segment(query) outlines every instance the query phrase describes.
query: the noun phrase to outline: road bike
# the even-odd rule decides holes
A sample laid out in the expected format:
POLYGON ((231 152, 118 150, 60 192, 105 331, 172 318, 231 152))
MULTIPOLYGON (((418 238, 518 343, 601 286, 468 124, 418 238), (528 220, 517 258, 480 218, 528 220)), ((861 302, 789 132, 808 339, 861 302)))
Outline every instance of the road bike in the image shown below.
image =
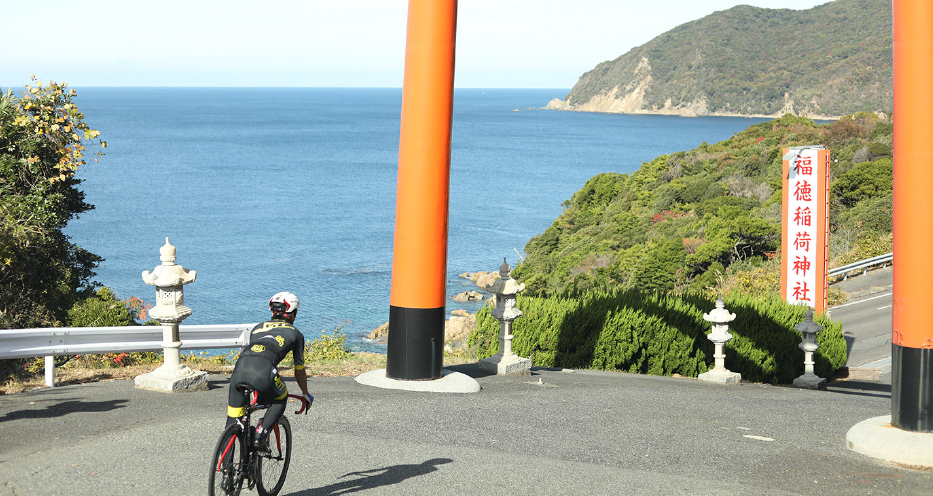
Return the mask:
MULTIPOLYGON (((246 385, 238 385, 235 389, 248 397, 248 406, 245 415, 224 430, 215 448, 211 463, 208 494, 212 496, 238 496, 245 480, 250 491, 255 487, 261 496, 276 496, 284 484, 292 451, 292 433, 289 421, 284 414, 269 432, 267 437, 268 451, 258 449, 254 446, 255 436, 259 426, 254 428, 250 422, 252 414, 258 410, 266 409, 269 405, 258 404, 258 392, 246 385)), ((312 401, 297 395, 288 394, 289 397, 302 401, 302 407, 295 414, 307 413, 312 401)))

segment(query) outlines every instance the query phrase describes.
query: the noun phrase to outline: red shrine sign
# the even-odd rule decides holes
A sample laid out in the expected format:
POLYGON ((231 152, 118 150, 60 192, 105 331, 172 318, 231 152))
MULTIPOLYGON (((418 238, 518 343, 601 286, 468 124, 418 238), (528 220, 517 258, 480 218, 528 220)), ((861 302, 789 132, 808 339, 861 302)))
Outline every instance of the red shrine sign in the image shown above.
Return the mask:
POLYGON ((819 313, 827 307, 828 281, 827 273, 828 269, 829 163, 830 152, 821 145, 784 148, 783 181, 781 289, 783 297, 790 303, 807 305, 819 313))

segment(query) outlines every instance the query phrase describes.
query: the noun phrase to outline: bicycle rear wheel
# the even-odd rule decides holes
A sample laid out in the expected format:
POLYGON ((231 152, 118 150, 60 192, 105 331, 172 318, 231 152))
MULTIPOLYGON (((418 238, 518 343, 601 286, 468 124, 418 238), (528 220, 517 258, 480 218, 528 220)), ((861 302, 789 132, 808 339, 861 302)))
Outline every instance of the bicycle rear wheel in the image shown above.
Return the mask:
POLYGON ((243 470, 245 465, 243 440, 239 435, 240 427, 235 424, 227 427, 221 436, 214 451, 211 461, 208 492, 209 496, 235 496, 239 495, 243 482, 243 470))
POLYGON ((276 496, 284 484, 290 460, 292 448, 292 433, 288 419, 283 415, 279 420, 277 425, 270 431, 268 440, 271 453, 267 454, 256 452, 255 467, 255 475, 258 493, 262 496, 276 496))

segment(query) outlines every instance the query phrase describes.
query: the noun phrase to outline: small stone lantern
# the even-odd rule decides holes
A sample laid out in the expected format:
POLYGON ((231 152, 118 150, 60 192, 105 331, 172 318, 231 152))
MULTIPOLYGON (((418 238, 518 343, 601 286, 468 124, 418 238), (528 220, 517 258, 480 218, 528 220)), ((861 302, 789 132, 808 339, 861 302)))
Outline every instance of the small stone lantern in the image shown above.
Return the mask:
POLYGON ((741 374, 729 371, 725 366, 724 344, 731 339, 732 335, 728 332, 729 322, 733 321, 736 317, 734 313, 730 313, 724 306, 724 302, 721 296, 715 301, 716 308, 709 313, 702 315, 704 319, 712 324, 712 331, 707 338, 715 344, 714 360, 715 364, 713 369, 699 375, 698 379, 706 381, 728 384, 741 382, 741 374))
POLYGON ((160 249, 161 265, 155 267, 152 272, 146 271, 142 272, 142 277, 145 283, 156 287, 156 305, 150 310, 149 315, 160 322, 163 332, 164 363, 154 371, 135 377, 136 387, 171 392, 178 391, 205 390, 207 386, 207 373, 193 370, 180 363, 180 351, 179 324, 193 312, 184 305, 183 286, 196 280, 196 272, 175 264, 176 250, 166 237, 166 243, 160 249))
POLYGON ((813 310, 808 308, 805 314, 804 321, 794 326, 802 335, 802 341, 798 347, 804 351, 805 357, 804 364, 805 370, 804 374, 794 379, 793 383, 796 387, 812 389, 826 389, 826 379, 816 376, 814 372, 814 367, 813 354, 819 347, 816 338, 817 333, 821 332, 824 327, 813 322, 813 310))
POLYGON ((496 305, 490 314, 500 322, 500 343, 499 352, 492 357, 480 360, 479 365, 480 370, 498 375, 529 374, 532 363, 530 359, 514 355, 511 348, 511 343, 513 336, 511 332, 511 323, 523 313, 516 306, 517 294, 525 289, 525 285, 518 282, 510 276, 511 268, 504 259, 503 264, 499 267, 500 278, 483 289, 496 295, 496 305))

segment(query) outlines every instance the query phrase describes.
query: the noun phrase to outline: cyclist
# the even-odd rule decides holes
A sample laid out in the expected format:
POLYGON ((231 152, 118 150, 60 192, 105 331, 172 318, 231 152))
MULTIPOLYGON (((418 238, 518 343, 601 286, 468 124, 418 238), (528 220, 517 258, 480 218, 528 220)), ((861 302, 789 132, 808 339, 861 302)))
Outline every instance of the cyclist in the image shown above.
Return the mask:
POLYGON ((277 367, 281 360, 291 351, 293 358, 296 381, 302 392, 307 407, 313 402, 313 397, 309 394, 307 386, 307 374, 304 368, 304 352, 305 340, 302 334, 293 324, 299 305, 298 297, 289 292, 279 292, 269 299, 269 307, 272 314, 271 320, 259 324, 252 329, 249 335, 248 342, 242 349, 231 376, 228 400, 227 427, 246 414, 247 398, 235 389, 237 385, 245 384, 259 392, 259 402, 271 406, 257 426, 256 444, 262 450, 269 431, 278 421, 284 412, 287 400, 287 388, 278 373, 277 367))

